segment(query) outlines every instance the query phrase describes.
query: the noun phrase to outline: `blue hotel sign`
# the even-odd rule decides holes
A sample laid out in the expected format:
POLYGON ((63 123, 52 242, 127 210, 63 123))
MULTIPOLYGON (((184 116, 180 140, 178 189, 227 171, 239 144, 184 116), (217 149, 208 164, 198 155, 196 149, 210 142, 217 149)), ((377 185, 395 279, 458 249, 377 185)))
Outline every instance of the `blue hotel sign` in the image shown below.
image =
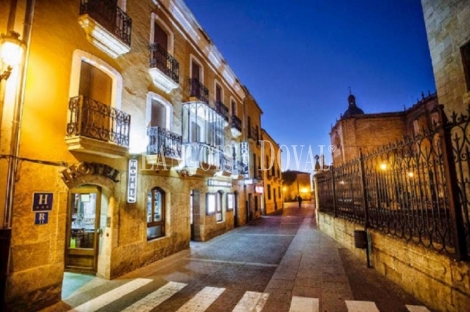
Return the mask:
POLYGON ((42 193, 37 192, 33 193, 33 205, 32 210, 35 211, 48 211, 52 210, 53 194, 54 193, 42 193))
POLYGON ((33 202, 32 211, 35 212, 35 225, 48 224, 48 211, 52 210, 53 197, 53 193, 39 192, 33 192, 33 202))

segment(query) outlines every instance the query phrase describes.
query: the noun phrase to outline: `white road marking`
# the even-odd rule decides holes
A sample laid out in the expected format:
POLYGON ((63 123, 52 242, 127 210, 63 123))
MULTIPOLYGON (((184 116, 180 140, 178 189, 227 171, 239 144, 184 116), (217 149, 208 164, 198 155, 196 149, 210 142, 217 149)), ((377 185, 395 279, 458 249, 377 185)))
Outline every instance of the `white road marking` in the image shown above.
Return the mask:
POLYGON ((244 295, 237 305, 233 310, 233 312, 258 312, 262 310, 270 294, 266 293, 262 293, 249 291, 246 291, 244 295))
POLYGON ((151 293, 145 297, 126 308, 123 312, 145 312, 150 311, 165 301, 178 292, 188 284, 174 282, 170 282, 157 290, 151 293))
POLYGON ((178 308, 178 312, 182 311, 193 312, 202 312, 206 310, 225 290, 225 288, 210 287, 206 287, 199 292, 190 300, 179 309, 178 308))
POLYGON ((349 312, 379 312, 378 308, 374 302, 364 301, 355 301, 345 300, 345 302, 347 306, 349 312))
POLYGON ((319 310, 319 299, 317 298, 311 298, 305 297, 293 296, 292 299, 289 312, 318 312, 319 310))
POLYGON ((422 306, 410 305, 406 305, 407 309, 411 312, 428 312, 431 311, 426 308, 427 307, 422 306))
POLYGON ((122 297, 147 284, 153 281, 151 279, 146 279, 138 278, 116 288, 93 299, 79 306, 68 311, 71 312, 82 312, 80 311, 87 312, 95 311, 105 306, 122 297))

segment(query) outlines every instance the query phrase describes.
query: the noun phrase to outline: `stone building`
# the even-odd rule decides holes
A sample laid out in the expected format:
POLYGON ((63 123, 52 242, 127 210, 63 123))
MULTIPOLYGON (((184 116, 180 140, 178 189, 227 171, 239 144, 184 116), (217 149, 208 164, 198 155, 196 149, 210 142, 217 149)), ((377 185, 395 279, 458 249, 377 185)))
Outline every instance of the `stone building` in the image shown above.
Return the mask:
MULTIPOLYGON (((259 215, 260 194, 256 193, 260 155, 259 136, 261 109, 240 81, 182 0, 81 0, 65 1, 3 0, 1 4, 0 27, 3 48, 7 42, 20 43, 23 51, 20 64, 11 68, 11 75, 1 75, 0 102, 1 107, 0 190, 2 227, 0 232, 2 253, 1 292, 3 301, 11 308, 22 310, 37 310, 60 299, 64 271, 86 272, 111 279, 189 247, 190 240, 205 241, 232 229, 259 215)), ((6 54, 2 49, 0 73, 9 71, 6 54)))
POLYGON ((303 200, 313 200, 313 193, 312 176, 310 173, 292 170, 288 170, 283 172, 282 171, 283 185, 283 196, 285 201, 296 201, 299 195, 303 200))
POLYGON ((261 160, 261 167, 262 177, 264 184, 263 213, 266 214, 270 214, 283 207, 282 188, 282 179, 280 167, 281 161, 281 150, 279 144, 277 144, 265 129, 261 129, 261 147, 262 151, 261 160))
POLYGON ((467 109, 470 102, 470 0, 422 0, 422 5, 428 41, 439 102, 444 105, 444 109, 448 116, 453 112, 462 113, 467 113, 467 109))
POLYGON ((332 128, 330 132, 330 139, 333 147, 332 151, 333 165, 339 166, 359 157, 359 149, 364 153, 370 152, 377 148, 402 139, 406 135, 411 136, 415 135, 432 125, 433 121, 437 121, 438 115, 436 109, 438 105, 438 101, 435 94, 422 95, 421 100, 409 108, 399 112, 389 112, 369 114, 364 113, 357 105, 355 96, 351 93, 348 97, 348 107, 345 112, 332 128))
POLYGON ((248 90, 245 90, 247 95, 244 102, 246 131, 244 134, 248 149, 247 148, 249 163, 249 173, 250 179, 243 180, 243 192, 246 202, 246 217, 249 221, 260 216, 261 215, 262 199, 264 190, 262 178, 262 173, 260 169, 261 159, 261 145, 260 141, 261 135, 261 117, 263 112, 258 104, 248 90))

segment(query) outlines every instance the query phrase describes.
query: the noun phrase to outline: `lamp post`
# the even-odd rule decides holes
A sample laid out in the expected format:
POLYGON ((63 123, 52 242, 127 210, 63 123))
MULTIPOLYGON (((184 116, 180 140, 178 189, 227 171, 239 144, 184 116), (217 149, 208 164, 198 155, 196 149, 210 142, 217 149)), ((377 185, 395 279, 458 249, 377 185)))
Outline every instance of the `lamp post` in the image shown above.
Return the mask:
POLYGON ((2 69, 0 76, 0 80, 6 80, 9 78, 14 67, 18 66, 21 61, 22 57, 23 47, 22 43, 19 39, 19 34, 11 30, 8 35, 0 34, 0 60, 2 65, 2 69))

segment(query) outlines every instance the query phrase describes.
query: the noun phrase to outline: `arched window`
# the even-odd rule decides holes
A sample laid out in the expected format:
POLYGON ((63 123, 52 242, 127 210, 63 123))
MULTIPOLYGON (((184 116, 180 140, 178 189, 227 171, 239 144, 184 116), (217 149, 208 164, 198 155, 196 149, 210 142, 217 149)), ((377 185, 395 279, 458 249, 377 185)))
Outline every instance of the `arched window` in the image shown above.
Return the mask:
POLYGON ((155 187, 148 192, 147 203, 147 240, 165 236, 165 192, 161 189, 159 187, 155 187))

